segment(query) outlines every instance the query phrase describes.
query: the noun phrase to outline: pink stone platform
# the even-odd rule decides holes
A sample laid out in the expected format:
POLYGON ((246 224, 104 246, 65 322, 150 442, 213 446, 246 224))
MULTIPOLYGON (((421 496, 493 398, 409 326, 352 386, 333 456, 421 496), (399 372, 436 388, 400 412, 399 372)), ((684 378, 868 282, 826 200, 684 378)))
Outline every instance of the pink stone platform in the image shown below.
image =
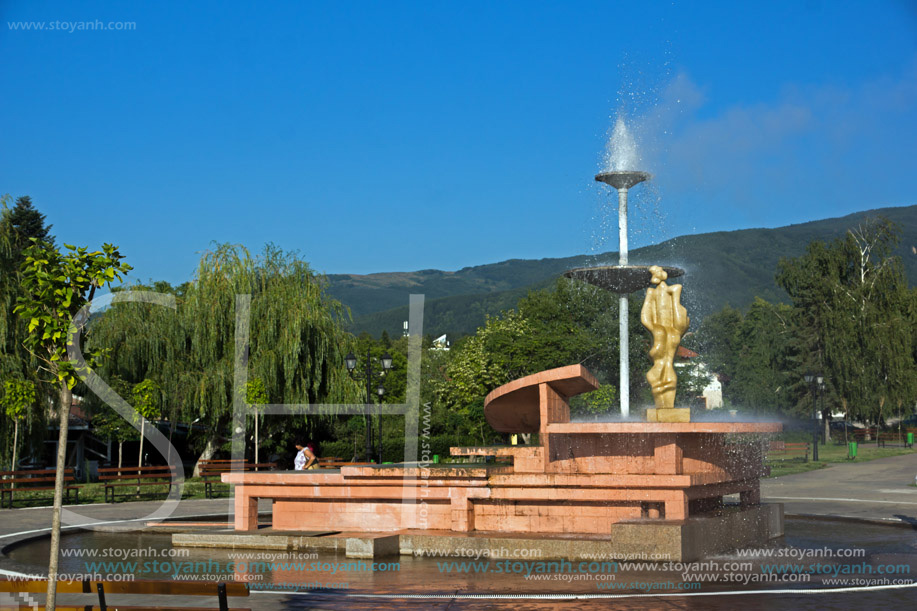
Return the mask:
MULTIPOLYGON (((569 398, 599 387, 594 377, 579 364, 530 375, 495 389, 485 400, 485 417, 497 432, 538 433, 539 445, 484 448, 451 448, 452 456, 493 457, 493 463, 434 465, 410 464, 344 467, 340 469, 299 472, 239 472, 223 474, 222 480, 235 486, 235 530, 257 531, 257 500, 273 499, 273 529, 376 532, 415 530, 465 532, 609 535, 613 525, 628 523, 663 524, 684 523, 695 515, 708 516, 722 506, 723 495, 739 494, 741 507, 751 508, 759 504, 759 478, 765 474, 762 443, 733 440, 730 435, 780 432, 780 423, 711 423, 570 422, 569 398)), ((780 534, 780 525, 764 537, 780 534)))

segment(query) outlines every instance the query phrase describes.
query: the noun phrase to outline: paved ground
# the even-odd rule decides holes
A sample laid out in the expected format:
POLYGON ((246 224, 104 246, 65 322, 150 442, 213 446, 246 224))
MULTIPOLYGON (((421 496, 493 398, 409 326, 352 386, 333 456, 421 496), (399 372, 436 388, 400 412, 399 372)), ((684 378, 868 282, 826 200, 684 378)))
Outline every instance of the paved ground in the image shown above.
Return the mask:
POLYGON ((762 500, 784 503, 786 514, 841 517, 909 523, 917 527, 917 487, 912 486, 917 475, 917 453, 857 463, 833 464, 824 469, 762 481, 762 500))
MULTIPOLYGON (((732 594, 738 587, 711 597, 692 598, 688 596, 668 595, 608 600, 526 600, 506 601, 456 599, 449 595, 463 591, 481 591, 473 579, 460 586, 449 575, 437 574, 434 567, 431 573, 407 573, 420 577, 415 592, 436 591, 446 594, 444 599, 411 599, 400 596, 379 576, 367 575, 361 591, 374 594, 393 593, 393 599, 357 598, 325 592, 290 594, 255 592, 248 598, 231 601, 231 605, 256 609, 388 609, 402 611, 426 609, 474 609, 511 608, 515 611, 558 609, 699 609, 733 609, 739 606, 749 610, 786 607, 797 609, 846 609, 881 602, 884 608, 895 609, 912 594, 913 590, 809 596, 774 594, 765 596, 732 594)), ((917 454, 864 462, 833 465, 826 469, 762 481, 763 500, 784 503, 788 515, 814 515, 909 523, 917 530, 917 488, 910 486, 917 474, 917 454)), ((29 537, 46 536, 52 511, 47 507, 0 510, 0 548, 29 537)), ((157 501, 77 506, 72 509, 91 519, 106 522, 125 520, 146 521, 146 516, 161 505, 157 501)), ((211 516, 203 519, 208 521, 227 514, 231 507, 227 499, 182 501, 173 516, 211 516)), ((167 603, 192 606, 214 606, 215 597, 170 597, 167 603)), ((0 575, 26 571, 4 555, 0 555, 0 575)), ((92 599, 70 597, 60 599, 61 604, 88 603, 92 599)), ((138 603, 136 599, 110 597, 108 603, 138 603)), ((139 604, 158 604, 156 597, 146 597, 139 604)), ((558 585, 557 590, 570 592, 573 584, 558 585)), ((0 595, 0 607, 6 601, 0 595)), ((845 535, 838 535, 840 543, 845 535)))

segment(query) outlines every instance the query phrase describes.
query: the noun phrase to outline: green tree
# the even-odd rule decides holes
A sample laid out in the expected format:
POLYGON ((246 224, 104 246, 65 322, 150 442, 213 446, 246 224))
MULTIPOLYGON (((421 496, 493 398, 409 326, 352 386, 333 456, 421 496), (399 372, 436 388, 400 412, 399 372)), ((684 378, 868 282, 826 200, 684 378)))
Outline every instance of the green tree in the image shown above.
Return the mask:
MULTIPOLYGON (((77 382, 83 365, 72 360, 68 348, 74 347, 75 338, 85 327, 88 317, 83 307, 92 300, 97 289, 119 280, 131 267, 122 261, 122 256, 116 247, 105 243, 100 251, 90 251, 85 247, 65 246, 67 252, 63 254, 53 245, 33 239, 33 245, 24 251, 25 257, 21 270, 22 294, 14 310, 27 321, 27 335, 24 343, 37 360, 46 380, 58 390, 59 433, 46 605, 53 610, 56 600, 56 579, 59 560, 60 520, 63 492, 63 478, 66 456, 68 425, 73 389, 77 382)), ((84 352, 88 364, 101 354, 97 351, 88 350, 84 352)))
MULTIPOLYGON (((262 380, 258 378, 253 378, 247 383, 245 391, 245 402, 251 406, 263 405, 269 403, 269 397, 262 380)), ((254 421, 255 427, 254 448, 254 460, 256 464, 259 463, 259 447, 260 443, 259 434, 259 422, 261 418, 260 410, 255 414, 254 421)))
MULTIPOLYGON (((519 302, 518 309, 506 311, 495 317, 490 317, 475 335, 456 343, 444 371, 444 379, 437 384, 437 399, 450 409, 469 418, 474 418, 484 436, 483 401, 486 394, 495 388, 512 380, 544 370, 577 363, 583 363, 601 380, 614 386, 617 381, 618 361, 618 301, 615 295, 592 286, 561 278, 552 288, 531 292, 519 302)), ((626 391, 633 393, 646 385, 643 373, 649 368, 648 337, 639 322, 637 300, 630 300, 632 326, 631 331, 631 388, 626 391)), ((605 393, 604 399, 591 402, 596 406, 610 406, 605 393)))
POLYGON ((49 234, 50 226, 44 225, 44 215, 35 210, 28 195, 17 199, 15 206, 10 207, 11 198, 7 195, 0 198, 0 376, 12 376, 38 382, 35 372, 37 368, 35 362, 23 345, 27 333, 25 323, 14 312, 17 299, 22 295, 21 266, 24 259, 24 250, 30 246, 32 238, 53 244, 53 238, 49 234))
MULTIPOLYGON (((909 289, 900 258, 891 255, 898 241, 898 228, 885 219, 871 219, 832 243, 812 242, 802 257, 781 260, 777 280, 792 298, 798 324, 800 365, 824 372, 830 393, 846 405, 846 413, 880 424, 903 405, 912 405, 917 394, 917 369, 915 365, 914 290, 909 289)), ((830 418, 831 405, 824 405, 823 412, 826 422, 830 418)), ((812 393, 806 393, 802 399, 811 405, 812 393)))
POLYGON ((486 394, 495 388, 529 372, 527 367, 520 371, 520 363, 524 361, 524 356, 515 348, 531 330, 527 321, 516 311, 510 310, 497 317, 488 317, 484 326, 478 329, 477 333, 459 344, 445 369, 445 381, 439 388, 439 398, 458 413, 467 415, 471 405, 482 400, 486 394))
MULTIPOLYGON (((133 406, 139 416, 140 424, 140 439, 139 448, 138 467, 143 467, 143 452, 145 425, 147 420, 155 418, 161 414, 162 402, 162 390, 156 382, 150 379, 145 379, 133 387, 131 395, 133 400, 133 406)), ((138 486, 137 491, 139 495, 140 490, 138 486)))
MULTIPOLYGON (((91 423, 94 434, 100 438, 117 441, 118 445, 118 468, 123 467, 123 446, 125 442, 139 440, 140 434, 139 430, 112 408, 103 402, 93 394, 89 393, 85 400, 92 412, 91 423)), ((109 385, 122 398, 131 396, 133 386, 118 376, 114 376, 107 381, 109 385)))
POLYGON ((11 465, 10 470, 17 470, 17 454, 19 435, 19 422, 26 418, 29 410, 35 405, 37 397, 35 386, 30 380, 12 379, 4 382, 3 391, 0 395, 0 406, 4 411, 7 417, 14 421, 14 434, 11 465))
POLYGON ((616 410, 619 404, 619 399, 616 387, 610 384, 606 384, 593 391, 574 397, 570 404, 572 417, 583 417, 596 419, 600 416, 612 413, 616 410))
POLYGON ((29 196, 23 196, 16 199, 15 206, 11 209, 9 221, 18 238, 16 246, 20 252, 29 247, 31 238, 54 245, 54 237, 50 234, 51 226, 45 224, 46 216, 35 208, 29 196))
POLYGON ((788 412, 794 405, 795 397, 790 389, 796 382, 796 373, 790 369, 794 331, 791 307, 784 305, 775 305, 757 298, 735 331, 733 339, 736 351, 733 375, 727 396, 734 405, 760 413, 788 412))
POLYGON ((743 321, 743 317, 740 311, 727 305, 722 310, 707 317, 700 325, 696 333, 686 334, 685 343, 694 349, 700 354, 710 370, 725 377, 724 392, 727 392, 728 384, 736 374, 739 351, 737 334, 743 321))

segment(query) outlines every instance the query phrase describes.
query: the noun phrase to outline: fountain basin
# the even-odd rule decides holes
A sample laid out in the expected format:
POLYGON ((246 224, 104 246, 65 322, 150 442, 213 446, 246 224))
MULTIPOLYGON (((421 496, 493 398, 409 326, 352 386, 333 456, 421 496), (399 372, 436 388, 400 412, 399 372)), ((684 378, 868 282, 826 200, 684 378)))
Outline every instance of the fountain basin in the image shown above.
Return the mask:
POLYGON ((692 559, 733 548, 762 543, 782 534, 782 506, 760 504, 759 478, 768 471, 763 464, 763 439, 735 442, 734 433, 779 432, 780 424, 750 423, 570 423, 569 398, 596 388, 599 383, 583 365, 570 365, 521 378, 495 389, 485 399, 485 417, 495 430, 503 432, 538 432, 538 445, 450 448, 452 457, 487 458, 486 462, 441 464, 415 463, 344 467, 340 469, 291 472, 234 472, 222 474, 222 481, 235 485, 234 531, 258 532, 258 499, 273 500, 273 531, 335 531, 357 533, 385 533, 413 531, 485 534, 610 536, 609 553, 650 553, 668 542, 678 542, 665 552, 679 559, 692 559), (724 496, 739 494, 739 507, 723 512, 724 496), (733 533, 710 548, 699 541, 714 541, 716 532, 733 533))
MULTIPOLYGON (((617 265, 619 266, 604 266, 577 268, 566 271, 563 275, 568 278, 579 280, 619 294, 627 294, 648 288, 653 285, 651 281, 652 275, 649 270, 649 266, 617 265)), ((670 279, 684 275, 685 271, 676 267, 662 266, 670 279)))

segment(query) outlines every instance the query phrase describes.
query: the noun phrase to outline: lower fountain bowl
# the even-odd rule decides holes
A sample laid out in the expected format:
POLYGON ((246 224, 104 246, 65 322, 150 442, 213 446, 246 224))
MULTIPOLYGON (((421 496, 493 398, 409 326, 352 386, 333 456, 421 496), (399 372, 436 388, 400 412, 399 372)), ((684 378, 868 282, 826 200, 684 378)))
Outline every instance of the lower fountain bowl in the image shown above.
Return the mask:
MULTIPOLYGON (((632 293, 652 286, 652 275, 649 270, 649 266, 599 266, 595 267, 577 268, 563 272, 565 277, 582 281, 605 289, 613 292, 623 294, 632 293)), ((684 270, 676 267, 661 266, 666 272, 669 279, 684 275, 684 270)))

